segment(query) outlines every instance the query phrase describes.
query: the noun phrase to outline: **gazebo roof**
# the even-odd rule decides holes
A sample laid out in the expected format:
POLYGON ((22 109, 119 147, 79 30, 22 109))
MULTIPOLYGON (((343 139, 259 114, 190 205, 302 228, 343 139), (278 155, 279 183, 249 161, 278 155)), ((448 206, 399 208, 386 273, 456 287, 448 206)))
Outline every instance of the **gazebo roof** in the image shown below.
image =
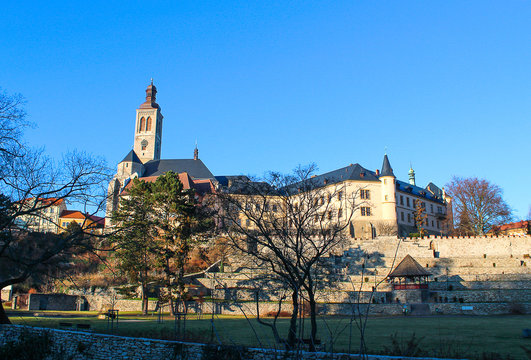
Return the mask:
POLYGON ((392 278, 399 277, 417 277, 428 276, 432 275, 413 258, 408 254, 396 267, 389 275, 388 277, 392 278))

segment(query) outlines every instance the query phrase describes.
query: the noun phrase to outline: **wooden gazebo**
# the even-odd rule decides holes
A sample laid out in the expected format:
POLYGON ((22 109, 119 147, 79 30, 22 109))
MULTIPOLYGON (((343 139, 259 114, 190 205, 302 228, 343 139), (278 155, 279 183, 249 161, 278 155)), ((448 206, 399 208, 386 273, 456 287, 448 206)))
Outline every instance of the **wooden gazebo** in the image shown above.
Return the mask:
POLYGON ((428 289, 428 279, 432 274, 430 273, 423 267, 412 257, 408 254, 395 268, 388 276, 392 283, 394 290, 419 289, 428 289))

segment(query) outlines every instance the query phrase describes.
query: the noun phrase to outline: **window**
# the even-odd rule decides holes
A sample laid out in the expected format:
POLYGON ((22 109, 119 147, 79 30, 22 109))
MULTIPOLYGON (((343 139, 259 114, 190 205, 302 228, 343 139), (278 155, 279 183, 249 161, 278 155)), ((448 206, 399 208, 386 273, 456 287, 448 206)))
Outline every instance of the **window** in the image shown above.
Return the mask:
POLYGON ((273 212, 277 212, 277 205, 275 204, 271 206, 273 207, 272 208, 273 212))
POLYGON ((361 190, 361 191, 360 195, 361 199, 368 200, 370 199, 370 190, 361 190))
POLYGON ((403 197, 404 196, 400 195, 400 205, 404 205, 403 197))
POLYGON ((342 200, 342 195, 343 195, 342 191, 339 191, 337 197, 339 202, 340 201, 342 200))
POLYGON ((147 148, 148 143, 147 140, 143 139, 145 140, 142 140, 141 144, 141 148, 142 150, 146 150, 147 148))
POLYGON ((422 201, 421 206, 423 209, 426 209, 426 204, 427 203, 423 202, 422 201))
POLYGON ((144 117, 142 117, 139 122, 139 126, 138 131, 139 132, 143 131, 145 126, 145 121, 144 117))
POLYGON ((434 213, 434 209, 433 204, 430 204, 430 212, 433 213, 434 213))
POLYGON ((434 227, 434 221, 432 219, 432 227, 434 227))
POLYGON ((410 223, 411 221, 411 215, 409 212, 407 215, 407 222, 410 223))
POLYGON ((406 199, 407 203, 407 207, 410 207, 410 199, 408 196, 406 199))
POLYGON ((63 222, 62 225, 62 227, 66 228, 68 224, 67 222, 63 222))
POLYGON ((404 212, 401 212, 401 221, 404 221, 404 212))
POLYGON ((321 195, 320 200, 321 205, 324 205, 324 196, 322 196, 321 195))
POLYGON ((441 228, 440 227, 440 223, 438 219, 436 223, 437 225, 437 229, 441 228))
POLYGON ((328 194, 327 197, 328 204, 329 203, 331 202, 331 194, 328 194))
POLYGON ((385 195, 384 197, 385 201, 388 201, 388 195, 385 195))
POLYGON ((387 179, 384 179, 384 184, 387 184, 387 179))
POLYGON ((332 211, 329 211, 328 214, 328 220, 332 220, 333 216, 333 215, 332 211))
POLYGON ((361 207, 361 215, 364 216, 371 216, 371 208, 369 207, 361 207))
POLYGON ((440 215, 442 212, 442 207, 438 206, 437 209, 437 211, 440 215))
POLYGON ((342 216, 342 209, 338 209, 338 218, 341 218, 342 216))
POLYGON ((151 127, 152 121, 151 117, 148 117, 146 123, 146 131, 151 131, 151 127))

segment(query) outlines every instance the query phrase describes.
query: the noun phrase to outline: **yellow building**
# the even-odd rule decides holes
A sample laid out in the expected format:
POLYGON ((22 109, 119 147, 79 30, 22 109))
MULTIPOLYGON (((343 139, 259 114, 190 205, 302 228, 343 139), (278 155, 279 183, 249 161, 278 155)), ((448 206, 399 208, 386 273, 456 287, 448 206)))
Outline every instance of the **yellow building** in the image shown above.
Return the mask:
POLYGON ((64 232, 72 222, 76 223, 82 228, 87 231, 95 233, 102 233, 104 228, 105 222, 104 218, 93 215, 87 214, 77 210, 64 210, 60 215, 59 219, 59 223, 58 232, 64 232))

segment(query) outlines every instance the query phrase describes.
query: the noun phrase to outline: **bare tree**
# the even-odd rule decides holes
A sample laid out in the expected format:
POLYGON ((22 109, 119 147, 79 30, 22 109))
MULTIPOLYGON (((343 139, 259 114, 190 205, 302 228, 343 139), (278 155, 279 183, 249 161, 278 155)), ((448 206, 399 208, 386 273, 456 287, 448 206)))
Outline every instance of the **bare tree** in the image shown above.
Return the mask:
POLYGON ((305 297, 309 302, 311 327, 310 350, 314 350, 317 339, 317 316, 316 292, 320 277, 324 275, 324 266, 321 260, 332 252, 342 248, 349 238, 348 229, 355 212, 360 203, 355 202, 360 189, 343 182, 334 183, 323 177, 313 177, 316 166, 298 167, 291 176, 277 173, 270 173, 263 182, 245 181, 233 184, 227 191, 218 194, 221 208, 220 213, 223 227, 234 248, 247 255, 247 261, 275 276, 290 289, 293 308, 287 340, 288 347, 296 346, 297 336, 297 318, 301 296, 305 297))
POLYGON ((464 235, 482 235, 489 231, 493 226, 497 226, 510 221, 512 212, 509 206, 502 197, 503 193, 502 189, 498 186, 489 182, 488 180, 475 178, 464 178, 454 177, 450 183, 446 185, 446 191, 453 199, 453 207, 455 223, 455 228, 458 233, 464 235))
MULTIPOLYGON (((40 150, 33 150, 23 143, 23 131, 29 124, 25 119, 25 114, 22 108, 23 100, 19 95, 12 96, 2 93, 0 97, 0 256, 0 288, 20 283, 34 276, 52 276, 69 267, 69 259, 74 255, 93 247, 93 237, 85 233, 89 224, 84 223, 74 231, 67 231, 63 234, 37 233, 23 227, 22 220, 31 217, 51 221, 47 210, 63 201, 83 206, 86 212, 89 208, 95 213, 102 209, 106 196, 105 185, 108 181, 110 172, 103 160, 81 152, 73 152, 65 155, 59 164, 55 163, 40 150)), ((0 305, 0 323, 9 323, 9 319, 0 305)))

